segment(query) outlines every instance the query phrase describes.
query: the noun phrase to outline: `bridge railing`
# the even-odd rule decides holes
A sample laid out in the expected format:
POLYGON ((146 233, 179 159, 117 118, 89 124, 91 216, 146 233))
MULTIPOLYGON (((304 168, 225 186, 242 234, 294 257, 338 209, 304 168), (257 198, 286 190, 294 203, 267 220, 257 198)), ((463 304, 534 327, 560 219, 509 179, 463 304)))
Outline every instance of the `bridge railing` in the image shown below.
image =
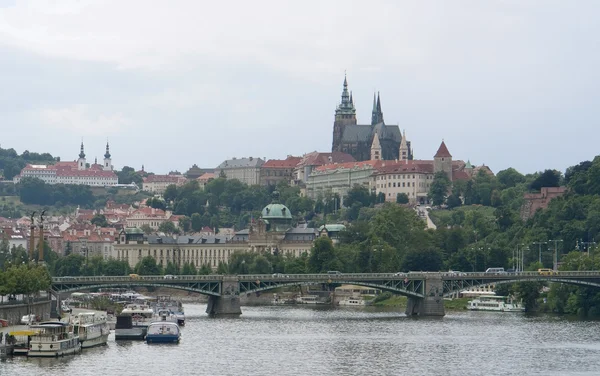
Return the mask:
POLYGON ((161 275, 140 275, 135 277, 129 276, 89 276, 67 277, 53 277, 52 280, 55 283, 65 283, 96 282, 102 283, 111 282, 133 282, 150 281, 155 282, 159 281, 167 283, 181 281, 219 281, 223 279, 223 275, 177 275, 172 278, 161 275))

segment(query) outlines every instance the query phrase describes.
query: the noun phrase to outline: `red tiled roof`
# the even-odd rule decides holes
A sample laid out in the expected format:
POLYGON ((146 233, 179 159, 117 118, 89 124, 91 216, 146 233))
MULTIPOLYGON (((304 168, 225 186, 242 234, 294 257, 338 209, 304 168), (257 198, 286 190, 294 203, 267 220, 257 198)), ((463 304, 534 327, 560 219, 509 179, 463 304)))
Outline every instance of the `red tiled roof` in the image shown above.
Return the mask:
POLYGON ((273 159, 269 160, 262 165, 261 168, 294 168, 302 159, 301 157, 297 157, 289 156, 284 160, 279 160, 273 159))
POLYGON ((76 170, 59 169, 57 172, 57 176, 63 176, 86 177, 98 177, 117 178, 117 175, 113 171, 93 170, 87 169, 89 170, 76 170))
POLYGON ((314 152, 306 154, 303 159, 298 164, 308 166, 312 165, 315 166, 319 166, 331 163, 341 163, 354 162, 355 160, 353 156, 349 154, 335 151, 336 152, 326 153, 314 152), (328 159, 331 157, 331 160, 328 159))
POLYGON ((197 178, 196 180, 201 181, 206 181, 206 182, 210 180, 215 178, 215 174, 213 173, 204 173, 204 174, 197 178))
POLYGON ((452 179, 453 181, 460 180, 470 180, 471 178, 469 174, 465 171, 463 170, 459 170, 461 171, 453 171, 452 175, 452 179))
POLYGON ((447 148, 444 141, 442 141, 439 148, 434 157, 452 157, 447 148))
POLYGON ((385 161, 377 168, 378 172, 378 175, 393 173, 399 174, 408 173, 433 173, 434 167, 432 161, 414 160, 410 160, 406 161, 385 161))

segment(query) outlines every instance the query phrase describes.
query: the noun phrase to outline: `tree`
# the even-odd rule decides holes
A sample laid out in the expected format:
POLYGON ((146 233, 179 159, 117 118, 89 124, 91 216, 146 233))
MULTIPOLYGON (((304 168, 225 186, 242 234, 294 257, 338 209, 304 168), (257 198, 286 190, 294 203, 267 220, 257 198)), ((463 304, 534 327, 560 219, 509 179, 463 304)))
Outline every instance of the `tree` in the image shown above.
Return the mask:
POLYGON ((69 256, 72 252, 73 251, 71 242, 69 241, 67 241, 65 246, 64 255, 65 256, 69 256))
POLYGON ((451 183, 446 173, 440 171, 440 172, 435 173, 433 181, 431 184, 430 189, 428 196, 432 201, 433 205, 438 206, 442 205, 445 201, 451 183))
POLYGON ((155 231, 154 230, 151 226, 147 224, 143 224, 140 228, 144 233, 145 234, 151 234, 155 231))
POLYGON ((151 256, 145 256, 135 267, 135 272, 140 275, 161 275, 161 267, 157 263, 155 259, 151 256))
POLYGON ((462 201, 460 197, 456 194, 454 193, 449 196, 448 197, 446 201, 448 208, 450 209, 461 206, 462 205, 462 201))
POLYGON ((161 223, 158 228, 158 231, 167 234, 171 234, 178 233, 179 231, 173 222, 168 220, 161 223))
POLYGON ((179 274, 179 269, 176 264, 170 261, 168 261, 166 266, 164 270, 164 274, 167 275, 175 275, 179 274))
POLYGON ((308 261, 308 268, 310 272, 318 273, 333 269, 335 269, 332 266, 336 260, 335 252, 332 241, 329 237, 320 237, 314 241, 310 254, 308 261))
POLYGON ((533 190, 540 191, 542 187, 558 187, 560 184, 561 174, 559 171, 547 169, 534 180, 530 185, 530 189, 533 190))
POLYGON ((201 230, 203 226, 202 217, 199 213, 193 213, 191 217, 191 229, 196 232, 200 231, 201 230))
POLYGON ((220 261, 218 264, 216 273, 219 274, 224 275, 229 274, 228 267, 226 263, 220 261))
POLYGON ((96 214, 91 220, 90 222, 96 226, 101 227, 107 227, 108 225, 107 219, 106 219, 105 215, 101 214, 96 214))
POLYGON ((409 198, 407 194, 405 193, 398 193, 396 197, 396 203, 401 204, 408 204, 409 202, 409 198))
POLYGON ((182 268, 181 270, 181 274, 184 275, 196 275, 197 273, 197 271, 194 265, 191 263, 185 262, 187 263, 184 263, 182 268))
POLYGON ((428 248, 428 249, 421 250, 413 248, 405 254, 402 264, 402 269, 406 271, 440 271, 443 265, 441 252, 437 249, 428 248))
POLYGON ((344 205, 347 207, 351 207, 354 203, 358 203, 362 206, 367 206, 371 205, 372 201, 372 197, 367 187, 356 184, 353 188, 348 191, 347 195, 344 200, 344 205))
POLYGON ((191 221, 190 217, 184 216, 180 218, 179 219, 179 226, 182 230, 185 233, 189 232, 191 228, 191 221))
POLYGON ((525 176, 523 175, 513 168, 509 168, 498 172, 496 176, 498 181, 503 189, 514 187, 518 184, 525 182, 525 176))

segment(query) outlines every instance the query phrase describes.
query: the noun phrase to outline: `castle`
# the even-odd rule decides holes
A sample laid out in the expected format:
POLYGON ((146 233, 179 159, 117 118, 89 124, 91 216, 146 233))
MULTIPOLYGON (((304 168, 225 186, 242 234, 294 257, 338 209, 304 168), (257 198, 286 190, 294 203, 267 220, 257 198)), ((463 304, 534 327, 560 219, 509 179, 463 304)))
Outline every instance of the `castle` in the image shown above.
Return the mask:
POLYGON ((332 152, 343 152, 352 155, 357 161, 378 160, 412 160, 413 158, 410 142, 406 140, 405 134, 401 134, 398 125, 386 125, 383 118, 380 95, 374 95, 371 124, 357 124, 356 111, 353 100, 352 93, 348 91, 347 79, 345 76, 342 90, 341 103, 336 107, 333 133, 332 152))

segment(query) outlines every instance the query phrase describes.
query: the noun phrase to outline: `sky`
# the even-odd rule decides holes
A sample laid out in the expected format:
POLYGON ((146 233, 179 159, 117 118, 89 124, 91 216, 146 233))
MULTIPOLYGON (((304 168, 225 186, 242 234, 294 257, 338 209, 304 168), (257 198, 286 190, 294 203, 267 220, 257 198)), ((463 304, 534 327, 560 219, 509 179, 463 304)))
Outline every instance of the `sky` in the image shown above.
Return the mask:
POLYGON ((226 159, 254 156, 277 160, 314 151, 330 152, 335 107, 339 103, 345 71, 352 91, 359 123, 370 123, 373 92, 380 92, 385 124, 397 124, 412 143, 415 159, 431 159, 443 139, 454 158, 488 166, 495 172, 512 167, 526 174, 550 168, 561 170, 598 155, 600 68, 600 1, 515 0, 511 1, 397 1, 286 1, 114 0, 48 0, 36 1, 0 0, 0 147, 50 153, 65 160, 76 160, 82 139, 88 160, 102 159, 107 139, 110 143, 113 163, 118 170, 126 165, 157 173, 184 172, 193 164, 212 169, 226 159))

